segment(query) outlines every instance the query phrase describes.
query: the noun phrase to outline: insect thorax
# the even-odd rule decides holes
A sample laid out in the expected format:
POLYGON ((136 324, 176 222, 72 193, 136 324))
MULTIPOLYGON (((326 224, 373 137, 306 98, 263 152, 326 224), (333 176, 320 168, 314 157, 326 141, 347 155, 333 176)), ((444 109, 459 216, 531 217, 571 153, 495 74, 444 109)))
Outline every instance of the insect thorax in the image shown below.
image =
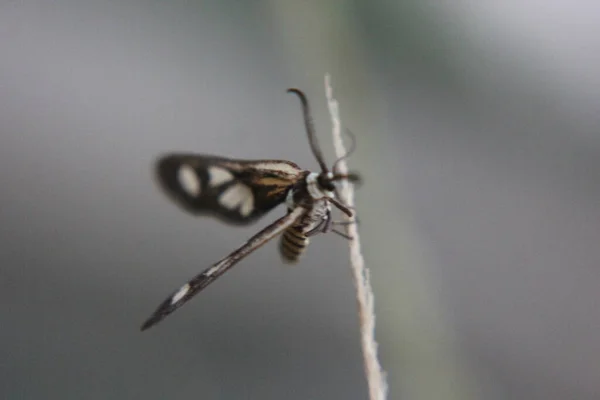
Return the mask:
POLYGON ((299 206, 307 209, 307 213, 293 226, 302 227, 302 232, 305 233, 311 231, 330 216, 331 209, 331 205, 327 198, 332 198, 335 196, 334 192, 324 190, 318 185, 317 181, 318 173, 311 172, 306 175, 305 179, 290 189, 286 198, 286 206, 290 211, 299 206))
POLYGON ((327 198, 334 196, 334 192, 324 191, 319 187, 316 179, 319 175, 316 173, 309 173, 304 180, 300 182, 288 191, 286 202, 289 212, 299 206, 304 207, 307 211, 302 217, 282 234, 280 244, 280 249, 283 259, 288 262, 296 262, 302 254, 309 243, 309 236, 322 230, 329 225, 328 221, 331 217, 331 205, 327 198))

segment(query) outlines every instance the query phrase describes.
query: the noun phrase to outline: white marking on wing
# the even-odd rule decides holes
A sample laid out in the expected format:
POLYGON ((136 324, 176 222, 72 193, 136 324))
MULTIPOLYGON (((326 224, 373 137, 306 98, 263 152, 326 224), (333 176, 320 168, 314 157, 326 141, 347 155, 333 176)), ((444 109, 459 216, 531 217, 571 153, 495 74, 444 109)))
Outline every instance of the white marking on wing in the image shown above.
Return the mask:
POLYGON ((179 301, 187 294, 190 289, 190 285, 187 283, 181 287, 172 297, 171 302, 172 305, 175 304, 179 301))
POLYGON ((251 189, 245 185, 238 183, 228 188, 228 189, 223 192, 219 198, 220 204, 225 208, 233 210, 241 205, 245 211, 240 211, 242 215, 246 216, 249 215, 244 213, 250 206, 250 212, 252 211, 253 201, 253 195, 251 189))
POLYGON ((199 178, 194 169, 188 165, 182 165, 179 169, 177 175, 178 180, 181 186, 186 193, 191 196, 198 196, 201 191, 201 183, 199 178))
POLYGON ((220 167, 212 166, 208 168, 209 178, 209 185, 212 187, 220 186, 222 184, 230 181, 234 179, 233 175, 226 169, 220 167))
POLYGON ((215 273, 221 268, 220 264, 217 264, 205 272, 206 277, 207 276, 211 276, 215 273))
POLYGON ((254 201, 253 198, 252 193, 250 193, 250 196, 245 199, 241 206, 240 210, 240 214, 244 217, 246 217, 250 215, 253 210, 254 201))

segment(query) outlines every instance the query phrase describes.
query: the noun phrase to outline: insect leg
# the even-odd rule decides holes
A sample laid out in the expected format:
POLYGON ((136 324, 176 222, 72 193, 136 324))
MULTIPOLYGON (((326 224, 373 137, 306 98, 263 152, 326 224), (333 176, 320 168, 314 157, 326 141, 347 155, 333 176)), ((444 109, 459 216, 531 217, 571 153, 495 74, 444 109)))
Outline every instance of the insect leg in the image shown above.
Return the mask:
POLYGON ((342 237, 348 240, 353 240, 353 237, 342 232, 337 230, 335 228, 331 230, 332 232, 337 234, 342 237))
POLYGON ((313 236, 318 233, 326 233, 330 230, 332 221, 331 216, 331 212, 332 211, 328 210, 326 216, 319 223, 316 227, 305 233, 307 237, 313 236))
POLYGON ((339 226, 346 226, 350 225, 359 224, 360 222, 358 218, 356 217, 351 221, 332 221, 332 225, 339 226))

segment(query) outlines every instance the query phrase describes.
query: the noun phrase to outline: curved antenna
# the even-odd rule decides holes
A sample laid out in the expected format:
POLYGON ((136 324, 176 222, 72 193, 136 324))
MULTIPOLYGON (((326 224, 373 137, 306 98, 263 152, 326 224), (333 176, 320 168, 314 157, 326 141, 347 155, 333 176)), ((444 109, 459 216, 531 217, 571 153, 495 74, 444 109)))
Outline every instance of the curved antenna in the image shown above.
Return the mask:
POLYGON ((319 146, 315 131, 314 125, 309 106, 308 101, 304 93, 298 89, 294 88, 291 88, 286 91, 289 93, 295 93, 299 97, 301 102, 305 126, 307 133, 311 149, 320 167, 323 172, 328 172, 328 169, 325 163, 323 155, 319 146))
POLYGON ((338 173, 337 169, 339 164, 341 161, 346 159, 355 151, 356 147, 356 136, 348 129, 344 130, 349 137, 350 137, 351 141, 350 147, 344 155, 339 158, 335 161, 332 170, 336 175, 338 173))

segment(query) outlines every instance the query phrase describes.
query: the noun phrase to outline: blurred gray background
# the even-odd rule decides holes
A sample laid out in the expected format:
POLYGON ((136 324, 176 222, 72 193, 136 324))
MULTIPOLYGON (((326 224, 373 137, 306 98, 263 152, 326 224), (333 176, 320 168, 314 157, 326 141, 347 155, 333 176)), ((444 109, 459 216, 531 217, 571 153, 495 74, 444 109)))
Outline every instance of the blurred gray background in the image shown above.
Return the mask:
POLYGON ((600 399, 600 171, 600 4, 591 0, 387 1, 215 1, 3 0, 0 7, 0 399, 366 399, 353 287, 348 266, 347 244, 334 234, 316 237, 300 265, 282 265, 274 242, 261 249, 156 328, 140 334, 139 325, 166 295, 283 213, 279 208, 255 226, 234 229, 209 218, 191 218, 172 204, 154 186, 150 167, 158 155, 171 151, 190 151, 234 157, 289 159, 311 170, 316 167, 304 133, 298 99, 284 93, 287 87, 301 87, 310 96, 321 141, 330 162, 334 162, 323 84, 324 73, 331 73, 344 124, 357 135, 358 149, 348 163, 365 177, 357 195, 364 252, 376 294, 377 336, 393 399, 600 399))

